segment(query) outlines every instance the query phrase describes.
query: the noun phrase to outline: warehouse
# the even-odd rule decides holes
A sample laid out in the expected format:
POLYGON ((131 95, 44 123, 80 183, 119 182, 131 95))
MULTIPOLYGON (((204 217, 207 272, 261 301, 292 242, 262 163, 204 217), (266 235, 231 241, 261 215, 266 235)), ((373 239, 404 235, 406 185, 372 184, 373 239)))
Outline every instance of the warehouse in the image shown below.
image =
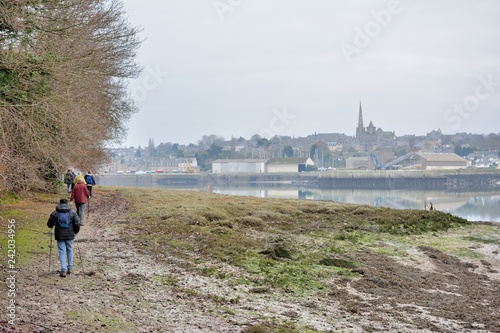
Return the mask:
POLYGON ((212 162, 212 172, 215 173, 261 173, 266 172, 266 163, 267 159, 219 159, 212 162))
POLYGON ((436 153, 414 152, 416 165, 421 165, 420 169, 429 170, 452 170, 459 169, 467 167, 467 160, 454 153, 436 153))

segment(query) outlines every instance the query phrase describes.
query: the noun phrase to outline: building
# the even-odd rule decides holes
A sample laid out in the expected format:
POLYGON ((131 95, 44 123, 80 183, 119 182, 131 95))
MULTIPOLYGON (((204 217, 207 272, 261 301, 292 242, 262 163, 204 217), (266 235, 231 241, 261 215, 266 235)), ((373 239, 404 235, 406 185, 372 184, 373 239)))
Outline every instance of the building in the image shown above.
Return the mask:
POLYGON ((390 132, 384 131, 380 128, 377 129, 373 124, 371 120, 369 124, 365 129, 363 122, 362 106, 360 101, 358 120, 358 125, 356 129, 356 138, 359 142, 364 143, 378 143, 386 141, 395 141, 395 132, 390 132))
POLYGON ((306 171, 308 165, 314 165, 314 162, 308 157, 299 157, 295 158, 282 158, 260 159, 219 159, 212 162, 212 173, 262 173, 297 172, 306 171))
POLYGON ((197 163, 197 159, 195 158, 187 158, 187 157, 184 159, 178 159, 179 161, 178 166, 178 170, 189 173, 195 172, 199 172, 199 169, 197 163))
POLYGON ((314 165, 314 163, 311 158, 307 157, 296 157, 292 158, 273 158, 269 159, 266 163, 267 171, 268 173, 291 172, 301 172, 307 170, 307 166, 314 165))
POLYGON ((454 170, 468 167, 467 166, 467 160, 454 153, 438 153, 414 152, 415 164, 419 165, 419 168, 426 170, 454 170))
POLYGON ((261 173, 266 172, 266 159, 220 159, 212 161, 212 172, 215 173, 261 173))
POLYGON ((480 158, 476 159, 474 164, 476 168, 497 168, 500 164, 500 158, 495 154, 490 154, 483 156, 480 158))

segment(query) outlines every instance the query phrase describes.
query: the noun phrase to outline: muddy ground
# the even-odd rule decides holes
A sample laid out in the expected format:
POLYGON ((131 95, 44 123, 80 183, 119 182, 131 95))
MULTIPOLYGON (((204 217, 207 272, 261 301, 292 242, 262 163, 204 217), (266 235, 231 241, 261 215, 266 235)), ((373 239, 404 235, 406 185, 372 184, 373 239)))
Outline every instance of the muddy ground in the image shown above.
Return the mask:
MULTIPOLYGON (((75 273, 65 278, 59 278, 57 252, 53 247, 51 269, 49 273, 47 249, 42 249, 38 260, 28 267, 22 267, 17 276, 17 326, 8 325, 2 313, 0 332, 278 332, 270 327, 279 322, 281 329, 288 324, 289 332, 500 332, 500 248, 498 243, 479 243, 472 249, 483 255, 482 259, 463 261, 428 247, 420 247, 409 250, 407 256, 398 259, 360 249, 353 260, 363 263, 355 270, 360 274, 359 278, 332 279, 330 285, 319 295, 308 298, 297 298, 282 292, 268 290, 260 292, 214 277, 198 275, 189 263, 166 253, 160 257, 153 257, 141 251, 133 241, 124 241, 123 235, 133 228, 135 221, 124 214, 128 209, 127 204, 110 192, 93 199, 90 214, 75 244, 75 273)), ((223 263, 213 263, 222 271, 244 275, 248 273, 223 263)))

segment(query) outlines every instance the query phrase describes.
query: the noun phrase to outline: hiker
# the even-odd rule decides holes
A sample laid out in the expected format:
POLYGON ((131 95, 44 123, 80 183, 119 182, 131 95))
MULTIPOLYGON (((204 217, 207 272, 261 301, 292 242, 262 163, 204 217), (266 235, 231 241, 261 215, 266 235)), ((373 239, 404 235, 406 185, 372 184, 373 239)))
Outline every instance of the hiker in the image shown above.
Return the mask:
POLYGON ((70 201, 74 201, 76 206, 76 210, 80 220, 80 226, 84 225, 85 206, 90 195, 89 191, 86 185, 82 179, 78 179, 78 183, 74 187, 71 193, 70 201))
POLYGON ((77 214, 70 206, 67 199, 60 199, 59 203, 51 214, 46 225, 50 228, 55 227, 55 238, 57 242, 58 249, 61 268, 60 273, 60 277, 66 277, 66 274, 71 274, 73 266, 73 253, 72 248, 73 240, 80 230, 80 221, 77 214))
POLYGON ((67 190, 69 194, 72 190, 74 178, 76 177, 72 169, 68 169, 67 172, 64 177, 64 183, 67 184, 67 190))
POLYGON ((88 172, 84 177, 85 183, 86 181, 87 189, 88 189, 90 194, 89 197, 90 199, 92 196, 92 189, 93 185, 96 185, 95 179, 91 172, 92 171, 88 171, 88 172))
POLYGON ((80 173, 82 172, 79 172, 78 175, 75 176, 73 181, 73 185, 75 186, 77 185, 79 180, 83 180, 82 181, 85 185, 86 183, 84 176, 80 173))

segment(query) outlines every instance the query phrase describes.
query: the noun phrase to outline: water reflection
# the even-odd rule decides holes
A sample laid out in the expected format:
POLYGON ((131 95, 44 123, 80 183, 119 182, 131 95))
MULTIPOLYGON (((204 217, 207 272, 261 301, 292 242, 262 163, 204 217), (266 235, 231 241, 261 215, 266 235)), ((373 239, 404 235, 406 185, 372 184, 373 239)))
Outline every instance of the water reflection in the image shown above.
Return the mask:
POLYGON ((344 203, 362 204, 377 207, 385 207, 399 209, 423 209, 432 202, 434 208, 466 219, 470 221, 485 221, 500 222, 500 192, 460 192, 409 190, 325 190, 294 185, 278 184, 267 184, 263 183, 252 186, 248 185, 220 186, 212 184, 200 183, 195 185, 161 184, 155 181, 150 177, 132 176, 119 178, 113 177, 101 177, 97 183, 107 186, 127 186, 148 187, 193 190, 231 195, 250 196, 264 198, 279 198, 309 200, 334 201, 344 203))
POLYGON ((233 188, 215 187, 210 189, 211 192, 229 195, 238 195, 265 198, 281 198, 311 200, 332 201, 344 203, 362 204, 377 207, 385 207, 399 209, 423 209, 431 203, 435 209, 449 213, 453 215, 465 218, 470 221, 489 221, 500 222, 500 194, 496 192, 456 192, 434 191, 402 190, 330 190, 286 188, 260 188, 250 187, 246 188, 238 187, 233 188))

